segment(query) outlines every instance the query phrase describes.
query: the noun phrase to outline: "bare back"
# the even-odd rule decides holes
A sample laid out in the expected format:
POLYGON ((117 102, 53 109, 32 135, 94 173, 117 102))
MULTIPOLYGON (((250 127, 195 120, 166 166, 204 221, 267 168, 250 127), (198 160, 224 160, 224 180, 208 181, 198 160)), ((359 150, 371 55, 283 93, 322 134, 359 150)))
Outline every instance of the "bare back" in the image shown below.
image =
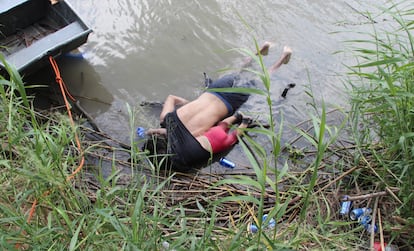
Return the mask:
POLYGON ((211 93, 205 92, 196 99, 177 109, 177 114, 182 122, 194 137, 200 136, 219 121, 220 121, 228 115, 228 110, 224 103, 218 97, 211 93))

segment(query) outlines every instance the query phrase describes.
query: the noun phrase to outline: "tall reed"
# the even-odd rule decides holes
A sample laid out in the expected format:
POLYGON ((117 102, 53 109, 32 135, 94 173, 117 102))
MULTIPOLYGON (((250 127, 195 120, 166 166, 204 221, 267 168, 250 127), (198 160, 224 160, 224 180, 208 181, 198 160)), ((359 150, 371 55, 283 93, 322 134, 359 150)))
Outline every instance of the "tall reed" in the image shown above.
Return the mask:
POLYGON ((394 29, 386 31, 376 29, 374 24, 372 33, 365 34, 369 39, 350 40, 350 47, 355 53, 359 63, 351 68, 349 84, 352 88, 352 110, 354 130, 361 146, 368 145, 361 151, 371 151, 378 162, 377 178, 381 181, 382 185, 387 187, 394 186, 401 188, 399 195, 403 202, 400 208, 405 216, 413 217, 414 196, 412 192, 414 188, 414 76, 414 39, 413 35, 414 25, 413 19, 414 11, 414 5, 406 0, 383 10, 384 14, 388 15, 394 29))

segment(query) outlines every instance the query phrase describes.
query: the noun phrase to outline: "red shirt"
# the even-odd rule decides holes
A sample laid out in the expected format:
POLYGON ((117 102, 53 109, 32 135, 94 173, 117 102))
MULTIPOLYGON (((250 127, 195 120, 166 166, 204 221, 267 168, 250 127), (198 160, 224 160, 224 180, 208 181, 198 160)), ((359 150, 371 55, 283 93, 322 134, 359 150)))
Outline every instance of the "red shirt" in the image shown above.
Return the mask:
POLYGON ((225 122, 219 122, 217 126, 211 128, 204 134, 208 139, 212 148, 213 153, 218 153, 226 150, 236 143, 238 139, 237 138, 237 132, 236 130, 230 133, 228 133, 229 129, 228 124, 225 122))

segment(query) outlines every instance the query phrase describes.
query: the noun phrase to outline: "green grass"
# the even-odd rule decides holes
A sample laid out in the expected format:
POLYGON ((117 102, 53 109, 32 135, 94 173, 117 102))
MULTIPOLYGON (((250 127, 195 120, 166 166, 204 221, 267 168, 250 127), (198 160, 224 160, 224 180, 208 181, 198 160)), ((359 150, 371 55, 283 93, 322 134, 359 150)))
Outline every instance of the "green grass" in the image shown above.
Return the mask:
POLYGON ((395 201, 390 206, 387 199, 380 198, 379 205, 383 204, 382 209, 386 210, 384 229, 389 233, 389 239, 399 241, 402 246, 413 247, 413 236, 410 230, 414 224, 414 178, 414 133, 414 98, 414 44, 413 33, 414 25, 413 20, 414 8, 413 4, 406 1, 402 1, 387 9, 382 12, 392 19, 395 29, 386 31, 374 29, 372 33, 366 34, 369 39, 349 41, 350 47, 356 56, 358 63, 350 68, 349 86, 351 87, 351 119, 355 141, 357 145, 358 160, 366 165, 369 176, 365 171, 355 175, 354 179, 366 186, 371 186, 373 190, 386 190, 396 186, 399 190, 391 195, 395 201), (395 217, 403 218, 403 222, 394 221, 395 217))
POLYGON ((413 217, 414 196, 412 192, 414 181, 414 96, 414 40, 413 33, 414 25, 412 18, 414 12, 412 4, 400 11, 404 1, 392 8, 383 11, 392 17, 397 26, 394 30, 385 32, 374 30, 367 40, 350 41, 360 63, 351 68, 352 104, 353 123, 356 134, 356 139, 360 146, 370 145, 373 147, 361 149, 371 151, 375 157, 375 161, 378 165, 376 179, 380 180, 382 186, 396 186, 402 188, 398 194, 403 202, 399 208, 404 217, 413 217))

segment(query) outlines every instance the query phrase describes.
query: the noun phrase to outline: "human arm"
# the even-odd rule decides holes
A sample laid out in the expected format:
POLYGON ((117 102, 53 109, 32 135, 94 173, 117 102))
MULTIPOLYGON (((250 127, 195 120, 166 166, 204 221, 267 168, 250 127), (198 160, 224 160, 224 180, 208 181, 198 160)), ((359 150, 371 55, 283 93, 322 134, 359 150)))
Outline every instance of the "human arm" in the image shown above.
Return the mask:
POLYGON ((168 95, 164 103, 163 108, 160 115, 160 119, 161 123, 163 121, 166 114, 171 112, 175 110, 176 106, 181 106, 186 104, 190 102, 186 99, 173 95, 168 95))
POLYGON ((152 129, 148 129, 146 132, 147 135, 166 135, 167 133, 167 132, 166 128, 159 128, 155 129, 151 128, 152 129))

